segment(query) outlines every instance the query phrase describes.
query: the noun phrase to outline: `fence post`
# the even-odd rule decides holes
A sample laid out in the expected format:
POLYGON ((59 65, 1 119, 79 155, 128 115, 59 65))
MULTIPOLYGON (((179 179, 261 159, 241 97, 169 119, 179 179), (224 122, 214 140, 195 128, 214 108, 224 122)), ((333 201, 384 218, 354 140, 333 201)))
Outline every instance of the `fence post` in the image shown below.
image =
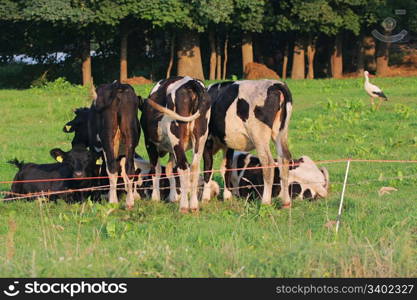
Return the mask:
POLYGON ((341 216, 342 212, 342 208, 344 199, 344 195, 345 193, 347 180, 350 166, 350 158, 347 162, 347 164, 344 181, 341 197, 340 202, 338 214, 336 224, 336 233, 338 233, 338 231, 340 224, 341 216))

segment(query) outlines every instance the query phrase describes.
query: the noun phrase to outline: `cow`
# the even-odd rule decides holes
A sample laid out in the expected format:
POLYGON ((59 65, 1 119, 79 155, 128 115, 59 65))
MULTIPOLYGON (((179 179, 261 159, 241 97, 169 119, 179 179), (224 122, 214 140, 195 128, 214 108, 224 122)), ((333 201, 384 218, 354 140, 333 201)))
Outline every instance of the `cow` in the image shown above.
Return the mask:
MULTIPOLYGON (((290 161, 291 165, 289 171, 289 191, 291 198, 314 199, 327 197, 329 184, 329 174, 326 168, 322 167, 318 168, 314 162, 307 156, 302 156, 301 158, 290 161)), ((261 164, 259 158, 249 153, 240 152, 236 151, 233 156, 233 161, 227 163, 233 167, 230 175, 228 186, 230 186, 233 194, 238 197, 260 198, 263 192, 263 178, 261 164)), ((281 180, 279 167, 274 167, 274 183, 272 189, 272 197, 280 196, 281 188, 280 184, 281 180)))
MULTIPOLYGON (((159 181, 161 170, 159 159, 169 153, 169 160, 166 167, 166 172, 171 175, 175 163, 180 179, 180 201, 179 208, 181 213, 186 213, 190 211, 198 211, 198 175, 200 163, 208 133, 208 123, 210 116, 211 101, 203 83, 188 76, 183 77, 179 76, 159 81, 152 89, 148 98, 143 102, 140 122, 144 133, 146 147, 152 168, 152 173, 154 173, 152 185, 153 189, 151 198, 156 201, 160 201, 159 181), (193 156, 190 168, 185 153, 188 149, 192 149, 193 156), (187 197, 190 191, 190 199, 187 197)), ((177 196, 174 179, 169 175, 171 189, 169 197, 170 201, 177 201, 177 196)))
POLYGON ((134 159, 135 149, 138 144, 140 136, 140 126, 137 114, 140 100, 135 93, 133 88, 129 85, 116 81, 110 84, 103 84, 92 90, 93 98, 93 102, 90 109, 90 115, 88 119, 88 131, 89 135, 90 149, 103 153, 107 173, 110 180, 109 203, 118 203, 117 190, 117 182, 119 167, 117 160, 120 154, 125 156, 124 166, 125 171, 122 175, 127 189, 126 206, 129 209, 133 207, 136 194, 133 193, 133 185, 132 181, 129 177, 134 176, 135 172, 134 163, 134 159))
MULTIPOLYGON (((9 163, 15 165, 19 170, 14 178, 14 182, 11 187, 11 197, 16 194, 28 194, 34 193, 37 195, 32 197, 28 195, 28 198, 40 197, 43 192, 47 197, 49 192, 53 192, 87 188, 91 187, 91 181, 87 179, 75 180, 76 179, 95 176, 96 163, 100 162, 97 158, 96 154, 81 146, 75 146, 70 151, 66 152, 60 149, 55 148, 50 151, 50 155, 58 162, 54 163, 45 164, 25 163, 16 159, 9 161, 9 163), (56 180, 58 179, 70 179, 68 180, 56 180)), ((66 193, 53 194, 48 197, 52 200, 60 198, 64 198, 70 201, 81 201, 91 194, 87 191, 83 191, 73 192, 69 191, 66 193)))
POLYGON ((212 110, 209 125, 209 135, 203 155, 204 161, 205 181, 207 188, 203 192, 202 200, 206 202, 209 198, 209 191, 208 183, 212 180, 213 156, 218 150, 223 149, 223 158, 221 166, 221 172, 225 186, 223 196, 224 200, 232 199, 232 194, 229 189, 230 177, 231 173, 225 170, 231 168, 227 161, 232 162, 234 151, 250 151, 256 148, 262 167, 264 186, 262 197, 262 204, 270 205, 274 173, 272 166, 276 164, 271 153, 270 144, 271 139, 275 142, 283 189, 282 193, 283 207, 287 208, 291 206, 291 201, 288 189, 288 164, 291 157, 287 142, 288 128, 292 110, 292 95, 286 84, 276 80, 244 80, 213 84, 209 86, 208 91, 212 99, 212 110))

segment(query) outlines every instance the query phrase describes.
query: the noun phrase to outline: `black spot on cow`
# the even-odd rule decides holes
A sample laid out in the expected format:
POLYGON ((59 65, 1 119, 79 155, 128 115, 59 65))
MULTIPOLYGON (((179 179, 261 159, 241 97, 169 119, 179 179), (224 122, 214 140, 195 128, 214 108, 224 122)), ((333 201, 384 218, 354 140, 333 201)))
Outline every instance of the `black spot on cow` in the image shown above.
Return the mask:
POLYGON ((301 193, 302 189, 300 184, 298 182, 294 182, 290 184, 289 189, 289 193, 292 198, 294 198, 298 197, 301 193))
POLYGON ((313 197, 310 189, 306 189, 303 193, 303 198, 308 199, 313 199, 313 197))
POLYGON ((235 84, 232 84, 225 88, 225 90, 215 99, 211 98, 213 102, 212 107, 211 119, 209 123, 209 129, 212 134, 220 139, 225 144, 225 127, 226 113, 230 106, 234 101, 237 97, 239 92, 239 85, 235 84))
POLYGON ((178 122, 171 122, 170 128, 170 132, 179 139, 180 137, 180 129, 177 123, 178 122))
POLYGON ((272 128, 277 112, 279 111, 281 106, 280 103, 280 97, 281 93, 280 89, 279 84, 275 84, 270 86, 267 91, 267 95, 263 106, 256 106, 254 112, 256 118, 267 125, 268 127, 272 128))
POLYGON ((291 160, 290 159, 290 163, 289 170, 294 170, 298 168, 303 162, 304 164, 304 162, 303 158, 299 158, 301 159, 291 160))
POLYGON ((237 114, 242 120, 245 123, 249 116, 249 103, 245 100, 241 98, 239 98, 237 102, 237 114))

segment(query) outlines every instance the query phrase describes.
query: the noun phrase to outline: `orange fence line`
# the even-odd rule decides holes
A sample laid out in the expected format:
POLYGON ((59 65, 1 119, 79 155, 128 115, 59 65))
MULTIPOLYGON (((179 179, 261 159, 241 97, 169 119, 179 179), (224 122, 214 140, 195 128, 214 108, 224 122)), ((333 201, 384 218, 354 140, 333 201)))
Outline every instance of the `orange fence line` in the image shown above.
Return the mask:
MULTIPOLYGON (((417 163, 417 160, 377 160, 363 159, 343 158, 345 159, 324 160, 314 162, 317 164, 340 163, 349 161, 354 162, 361 162, 384 163, 417 163)), ((103 179, 110 178, 107 176, 97 176, 93 177, 67 178, 36 179, 32 180, 0 181, 0 184, 20 183, 39 182, 48 182, 63 181, 84 180, 103 179)), ((275 163, 274 165, 262 166, 247 167, 239 168, 232 168, 226 170, 228 171, 248 170, 255 169, 272 168, 281 166, 284 164, 275 163)), ((149 174, 127 175, 131 178, 141 177, 148 176, 152 176, 156 175, 154 172, 153 174, 149 174)), ((223 170, 208 170, 206 171, 200 171, 197 173, 202 174, 212 172, 220 172, 223 170)), ((160 176, 165 175, 168 179, 168 175, 179 175, 179 172, 174 172, 170 173, 160 173, 160 176)), ((299 165, 299 163, 291 163, 287 166, 294 166, 299 165)), ((118 176, 118 178, 122 178, 122 176, 118 176)))

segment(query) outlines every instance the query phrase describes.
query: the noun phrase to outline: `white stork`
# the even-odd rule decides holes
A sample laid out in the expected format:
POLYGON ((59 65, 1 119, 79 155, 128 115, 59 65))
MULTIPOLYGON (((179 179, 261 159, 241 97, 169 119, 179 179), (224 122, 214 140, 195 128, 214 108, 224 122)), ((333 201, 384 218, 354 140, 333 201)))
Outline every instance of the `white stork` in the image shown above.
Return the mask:
POLYGON ((383 98, 386 102, 388 99, 380 88, 373 84, 369 82, 369 73, 368 71, 364 71, 365 81, 364 87, 366 92, 370 95, 371 107, 374 107, 374 98, 379 98, 379 102, 376 107, 376 109, 378 109, 382 102, 382 100, 383 98))

